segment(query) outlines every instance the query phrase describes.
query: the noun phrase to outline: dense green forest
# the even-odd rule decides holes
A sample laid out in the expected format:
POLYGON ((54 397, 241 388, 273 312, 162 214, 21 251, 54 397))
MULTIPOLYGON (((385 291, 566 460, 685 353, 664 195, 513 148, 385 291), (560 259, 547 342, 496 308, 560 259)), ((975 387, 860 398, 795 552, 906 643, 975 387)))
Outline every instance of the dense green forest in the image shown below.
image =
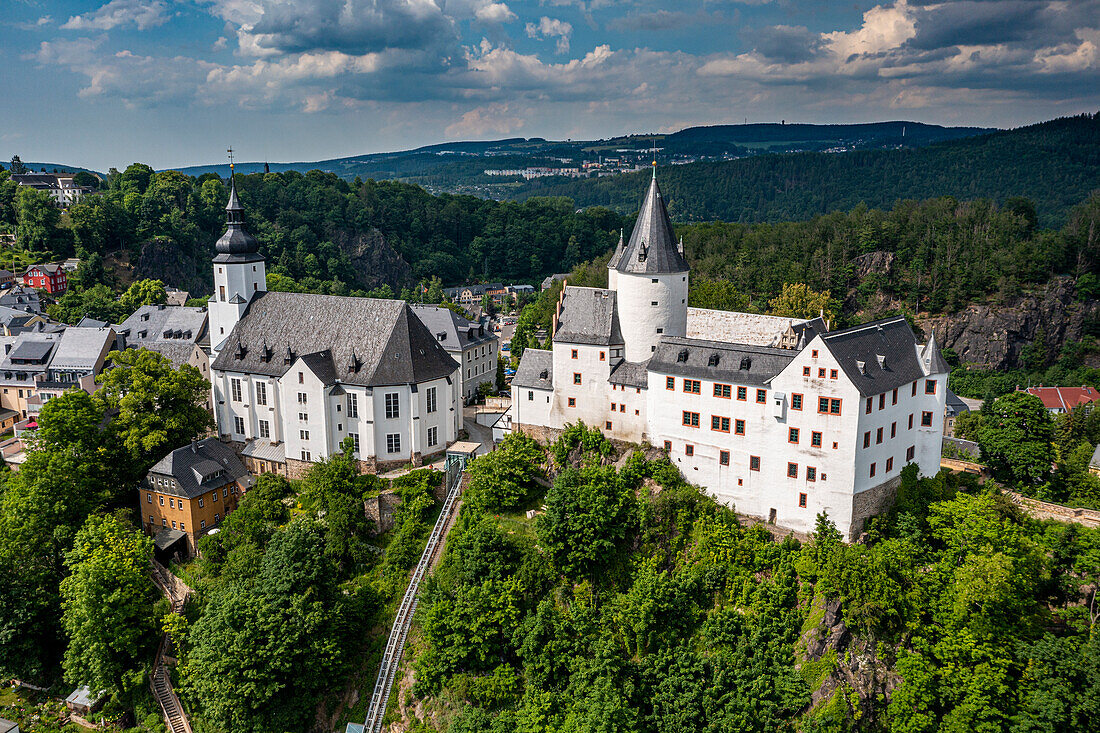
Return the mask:
MULTIPOLYGON (((909 149, 859 151, 841 154, 813 153, 756 156, 729 162, 706 162, 662 168, 658 171, 674 219, 682 221, 796 221, 840 209, 849 209, 862 202, 871 207, 888 207, 898 200, 950 196, 962 199, 987 198, 1000 201, 1016 195, 1034 200, 1042 225, 1061 225, 1068 210, 1100 185, 1100 113, 1056 120, 1027 127, 909 149)), ((530 196, 566 196, 581 206, 605 206, 624 213, 636 210, 649 178, 645 173, 586 180, 536 179, 512 190, 511 195, 520 200, 530 196)))
POLYGON ((918 479, 912 466, 904 471, 897 507, 872 523, 862 543, 847 546, 824 515, 810 541, 778 540, 763 525, 749 526, 685 481, 666 457, 622 456, 596 432, 577 425, 547 450, 521 436, 509 437, 497 451, 474 462, 462 512, 418 611, 418 628, 408 648, 415 685, 392 702, 411 729, 454 733, 764 731, 1025 731, 1098 730, 1100 706, 1100 653, 1092 608, 1100 571, 1100 530, 1032 521, 991 487, 957 474, 918 479), (522 510, 542 506, 545 510, 529 521, 522 510))

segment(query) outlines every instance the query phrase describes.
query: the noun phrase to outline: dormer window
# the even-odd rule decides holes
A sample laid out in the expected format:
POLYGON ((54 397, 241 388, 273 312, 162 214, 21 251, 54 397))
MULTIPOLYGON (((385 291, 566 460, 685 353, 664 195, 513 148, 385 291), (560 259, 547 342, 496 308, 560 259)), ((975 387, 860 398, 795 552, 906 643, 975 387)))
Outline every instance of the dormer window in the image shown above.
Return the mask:
POLYGON ((751 357, 745 356, 741 358, 739 369, 745 371, 750 370, 751 366, 751 357))
POLYGON ((689 353, 687 349, 681 349, 677 356, 677 363, 687 363, 689 353))
POLYGON ((875 355, 880 369, 886 369, 885 365, 886 359, 885 355, 875 355))
POLYGON ((713 366, 718 366, 720 359, 720 355, 717 353, 712 353, 708 359, 708 366, 715 367, 713 366))

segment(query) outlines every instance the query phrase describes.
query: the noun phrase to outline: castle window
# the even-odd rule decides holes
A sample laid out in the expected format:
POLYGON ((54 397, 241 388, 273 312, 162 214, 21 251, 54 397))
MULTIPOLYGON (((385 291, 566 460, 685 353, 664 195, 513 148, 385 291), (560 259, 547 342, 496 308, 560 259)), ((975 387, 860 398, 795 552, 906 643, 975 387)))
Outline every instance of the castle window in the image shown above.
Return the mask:
POLYGON ((601 361, 605 361, 605 352, 600 350, 599 355, 599 360, 601 361))
POLYGON ((892 391, 892 405, 896 405, 898 402, 898 390, 899 389, 895 388, 892 391))
POLYGON ((730 418, 721 416, 712 416, 711 423, 711 430, 728 433, 730 430, 730 418))
POLYGON ((906 460, 910 462, 912 461, 915 455, 915 446, 910 446, 906 452, 906 460))
POLYGON ((682 423, 684 426, 695 427, 699 427, 699 413, 688 411, 682 411, 682 423))
POLYGON ((877 468, 876 463, 872 462, 870 465, 869 472, 869 477, 875 477, 877 468))
POLYGON ((240 379, 235 378, 230 380, 231 392, 231 399, 235 402, 240 402, 242 399, 242 387, 240 379))
POLYGON ((803 395, 798 393, 792 393, 792 402, 791 404, 792 410, 797 410, 801 411, 803 408, 803 395))
POLYGON ((606 421, 605 424, 605 429, 609 431, 612 430, 612 422, 610 421, 606 421))
POLYGON ((387 434, 387 453, 392 454, 401 452, 401 438, 400 434, 387 434))
POLYGON ((750 456, 749 463, 749 467, 750 471, 760 471, 760 456, 750 456))
POLYGON ((882 393, 879 397, 879 410, 885 409, 885 402, 886 394, 882 393))
POLYGON ((256 401, 257 405, 266 406, 267 404, 267 396, 266 383, 260 382, 255 383, 256 397, 256 401))
POLYGON ((745 421, 742 419, 736 419, 735 422, 735 434, 743 436, 745 435, 745 421))
POLYGON ((887 459, 885 471, 888 473, 892 471, 893 465, 893 458, 891 457, 887 459))
POLYGON ((830 372, 830 378, 833 379, 838 379, 838 370, 836 369, 831 369, 830 372))
POLYGON ((568 397, 568 407, 575 407, 576 405, 576 399, 572 397, 568 397))
POLYGON ((796 444, 799 442, 799 434, 800 432, 798 428, 789 428, 788 442, 796 444))
POLYGON ((573 382, 575 385, 579 385, 582 383, 581 378, 581 374, 579 373, 574 373, 573 376, 573 382))
POLYGON ((347 414, 349 419, 358 418, 357 394, 353 393, 348 393, 346 398, 347 406, 347 414))
POLYGON ((578 350, 576 349, 572 349, 571 352, 571 358, 573 359, 577 359, 578 357, 578 350))
POLYGON ((799 493, 799 508, 806 508, 807 504, 807 493, 799 493))
POLYGON ((876 433, 876 444, 881 444, 883 440, 883 427, 878 427, 876 433))
POLYGON ((922 411, 921 423, 922 427, 931 427, 933 422, 933 413, 930 411, 922 411))
POLYGON ((897 429, 896 425, 897 425, 896 421, 892 423, 891 428, 891 436, 890 434, 891 439, 895 438, 896 436, 897 429))
POLYGON ((822 448, 822 433, 814 430, 811 434, 811 443, 812 447, 818 448, 822 448))
POLYGON ((863 444, 863 448, 866 449, 870 447, 871 435, 870 431, 866 431, 864 434, 863 444))
POLYGON ((742 386, 737 386, 737 400, 743 401, 747 399, 747 388, 742 386))
POLYGON ((258 434, 260 438, 270 439, 270 429, 269 422, 265 420, 258 420, 258 434))
POLYGON ((766 403, 766 390, 762 389, 756 389, 756 402, 761 404, 766 403))
POLYGON ((925 394, 930 395, 934 395, 936 392, 936 381, 931 379, 925 381, 925 394))
POLYGON ((689 456, 694 456, 694 446, 690 444, 685 444, 685 455, 691 457, 689 456))
POLYGON ((810 377, 811 373, 811 369, 809 366, 805 366, 804 368, 803 366, 803 376, 806 377, 810 377))
POLYGON ((730 455, 729 451, 722 450, 720 452, 719 459, 720 465, 728 466, 730 463, 730 455))
POLYGON ((672 447, 671 441, 665 440, 664 443, 664 449, 667 451, 671 451, 672 447))
MULTIPOLYGON (((434 426, 428 429, 427 438, 429 447, 435 447, 438 443, 438 427, 434 426)), ((356 434, 356 438, 358 441, 358 437, 356 434)), ((358 451, 358 445, 357 448, 358 451)))
POLYGON ((818 350, 814 349, 816 350, 812 350, 812 358, 816 359, 817 357, 818 359, 818 350))
POLYGON ((873 409, 873 397, 868 397, 866 401, 866 411, 865 409, 866 414, 871 414, 873 409))
POLYGON ((430 414, 437 411, 437 387, 431 387, 426 390, 426 412, 430 414))
POLYGON ((684 379, 683 386, 683 390, 685 393, 700 394, 701 388, 701 384, 698 380, 684 379))
POLYGON ((713 391, 715 397, 726 399, 730 399, 731 395, 731 385, 725 384, 721 384, 715 383, 713 391))
POLYGON ((908 418, 908 429, 911 430, 913 429, 914 414, 910 414, 908 418))
POLYGON ((917 383, 915 380, 912 384, 912 392, 911 396, 916 397, 917 393, 917 383))
POLYGON ((400 417, 399 400, 399 393, 387 393, 385 396, 385 415, 386 419, 395 419, 400 417))
POLYGON ((239 435, 245 435, 245 422, 243 418, 239 416, 234 416, 234 423, 235 433, 239 435))
POLYGON ((806 467, 806 479, 809 481, 816 481, 816 467, 806 467))
POLYGON ((670 376, 666 378, 666 389, 671 390, 675 390, 675 378, 670 376))
POLYGON ((826 374, 826 369, 824 368, 819 368, 818 371, 818 377, 821 378, 825 378, 826 374))

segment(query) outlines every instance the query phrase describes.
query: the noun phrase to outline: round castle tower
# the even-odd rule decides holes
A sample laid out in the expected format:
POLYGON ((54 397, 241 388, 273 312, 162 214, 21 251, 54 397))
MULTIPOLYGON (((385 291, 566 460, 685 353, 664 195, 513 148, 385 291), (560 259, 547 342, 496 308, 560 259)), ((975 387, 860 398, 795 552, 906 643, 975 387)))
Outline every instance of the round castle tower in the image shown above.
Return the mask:
POLYGON ((688 264, 683 254, 682 243, 677 243, 654 170, 654 174, 642 205, 629 242, 624 245, 622 236, 609 265, 609 288, 616 291, 620 325, 625 343, 625 357, 627 361, 640 362, 648 360, 662 336, 686 336, 688 285, 688 264))

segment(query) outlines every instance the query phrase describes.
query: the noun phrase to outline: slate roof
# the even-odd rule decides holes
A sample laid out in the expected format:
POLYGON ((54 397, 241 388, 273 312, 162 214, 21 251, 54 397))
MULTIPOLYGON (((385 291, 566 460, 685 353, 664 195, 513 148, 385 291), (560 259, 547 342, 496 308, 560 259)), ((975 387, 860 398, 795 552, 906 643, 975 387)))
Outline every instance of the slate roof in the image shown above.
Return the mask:
POLYGON ((616 305, 617 293, 611 290, 583 287, 567 286, 553 337, 554 342, 590 345, 607 345, 624 343, 620 328, 616 305))
POLYGON ((177 529, 167 528, 161 528, 154 537, 154 545, 157 550, 163 552, 169 549, 178 542, 186 538, 186 533, 177 529))
POLYGON ((48 366, 54 370, 93 370, 97 367, 100 358, 114 341, 116 333, 110 328, 83 328, 69 327, 62 334, 48 366))
POLYGON ((926 376, 917 356, 919 345, 904 316, 897 316, 854 327, 832 332, 820 337, 856 388, 865 396, 876 395, 915 381, 926 376))
POLYGON ((616 366, 609 377, 608 382, 612 384, 645 389, 648 385, 648 380, 647 376, 648 368, 648 362, 629 362, 624 360, 616 366))
POLYGON ((923 348, 921 354, 921 362, 927 375, 950 373, 950 368, 943 356, 940 348, 936 340, 934 330, 930 334, 928 341, 923 348))
POLYGON ((792 325, 792 330, 798 335, 800 339, 804 338, 804 344, 807 344, 817 336, 827 333, 828 329, 824 321, 821 317, 816 317, 808 321, 796 325, 792 325))
POLYGON ((242 455, 256 459, 269 461, 279 463, 285 463, 285 443, 275 444, 268 440, 254 439, 247 440, 241 450, 242 455))
POLYGON ((947 388, 945 399, 946 414, 949 416, 956 416, 962 413, 970 411, 970 407, 949 388, 947 388))
POLYGON ((1097 445, 1095 450, 1091 458, 1089 463, 1089 467, 1095 469, 1100 470, 1100 445, 1097 445))
POLYGON ((18 341, 8 356, 11 360, 32 361, 39 362, 45 359, 50 353, 57 343, 56 339, 45 340, 33 339, 26 339, 18 341))
POLYGON ((552 352, 548 350, 541 350, 528 348, 524 350, 520 363, 512 380, 512 385, 517 387, 549 390, 553 389, 553 363, 552 352))
POLYGON ((231 188, 228 202, 226 207, 227 217, 227 230, 219 239, 216 244, 217 255, 212 261, 216 263, 243 263, 261 261, 262 257, 259 253, 259 241, 245 229, 243 221, 243 208, 240 203, 235 188, 235 181, 231 174, 231 188))
POLYGON ((619 272, 643 274, 674 273, 687 272, 690 267, 679 250, 659 186, 654 175, 640 210, 629 241, 616 260, 616 268, 619 272))
POLYGON ((656 373, 748 385, 764 386, 790 364, 797 354, 795 350, 676 337, 664 337, 659 342, 656 350, 648 363, 648 370, 656 373))
POLYGON ((211 368, 218 370, 281 377, 298 357, 330 351, 333 367, 332 377, 353 385, 376 386, 418 383, 451 376, 459 367, 404 301, 268 291, 260 293, 253 298, 244 317, 234 327, 211 368))
POLYGON ((28 312, 41 313, 40 297, 36 291, 32 289, 20 286, 16 286, 6 290, 0 291, 0 306, 5 306, 28 312))
POLYGON ((9 720, 0 717, 0 733, 10 733, 18 728, 17 724, 9 720))
POLYGON ((153 343, 162 342, 178 343, 182 341, 188 343, 196 343, 207 332, 208 314, 206 308, 162 305, 146 305, 140 307, 119 326, 120 331, 125 338, 128 346, 146 346, 153 343))
POLYGON ((173 342, 161 341, 159 342, 140 343, 136 345, 142 349, 153 351, 160 354, 171 362, 176 369, 189 362, 196 346, 193 342, 173 342))
POLYGON ((208 438, 177 449, 168 454, 150 469, 150 474, 173 477, 176 483, 168 488, 158 486, 157 491, 191 499, 209 490, 225 485, 230 479, 250 486, 253 479, 232 449, 215 438, 208 438))
POLYGON ((487 332, 482 324, 469 321, 448 308, 432 305, 410 304, 415 314, 447 351, 460 351, 468 347, 489 342, 497 338, 492 332, 487 332), (473 338, 469 335, 472 328, 473 338))

